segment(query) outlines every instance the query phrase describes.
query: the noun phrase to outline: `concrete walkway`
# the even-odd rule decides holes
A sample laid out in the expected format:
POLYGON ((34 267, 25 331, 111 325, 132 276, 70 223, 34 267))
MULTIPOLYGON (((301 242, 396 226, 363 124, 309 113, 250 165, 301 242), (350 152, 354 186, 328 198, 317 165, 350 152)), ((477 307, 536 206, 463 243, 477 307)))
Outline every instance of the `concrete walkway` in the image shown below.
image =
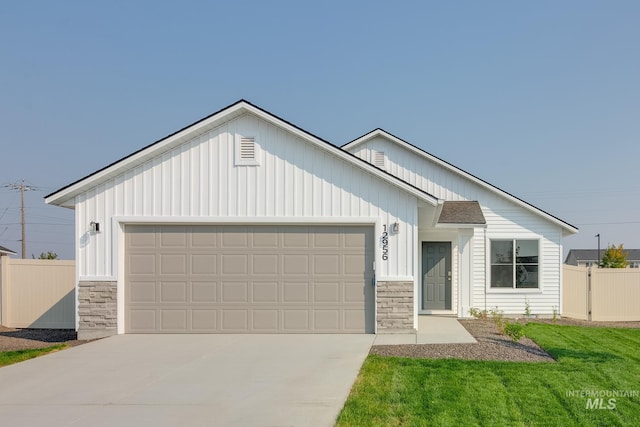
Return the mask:
POLYGON ((432 316, 421 315, 418 320, 418 334, 377 334, 373 345, 389 345, 412 344, 439 344, 462 343, 475 343, 477 342, 469 332, 458 322, 456 318, 450 317, 432 316))
POLYGON ((13 427, 28 426, 181 426, 333 426, 374 339, 374 335, 213 335, 123 335, 112 337, 6 367, 0 368, 0 424, 13 427))

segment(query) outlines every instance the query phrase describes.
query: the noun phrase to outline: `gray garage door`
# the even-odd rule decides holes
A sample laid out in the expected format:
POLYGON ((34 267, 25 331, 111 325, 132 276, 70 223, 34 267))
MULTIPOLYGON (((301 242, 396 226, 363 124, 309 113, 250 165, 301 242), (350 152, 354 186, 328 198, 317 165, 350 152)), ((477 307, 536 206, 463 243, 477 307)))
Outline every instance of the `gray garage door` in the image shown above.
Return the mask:
POLYGON ((373 232, 371 227, 353 226, 222 226, 126 225, 125 330, 131 333, 373 333, 374 319, 374 290, 371 284, 373 273, 373 232))

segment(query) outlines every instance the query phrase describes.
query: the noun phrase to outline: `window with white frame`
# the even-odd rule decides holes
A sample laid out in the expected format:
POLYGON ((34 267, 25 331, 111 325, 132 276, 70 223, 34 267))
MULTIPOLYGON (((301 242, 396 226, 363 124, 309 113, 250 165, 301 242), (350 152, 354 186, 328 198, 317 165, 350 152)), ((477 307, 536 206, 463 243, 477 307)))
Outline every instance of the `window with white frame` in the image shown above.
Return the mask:
POLYGON ((535 289, 539 288, 539 240, 515 239, 506 240, 504 239, 496 239, 490 241, 490 260, 491 264, 490 275, 490 284, 491 288, 500 289, 535 289))

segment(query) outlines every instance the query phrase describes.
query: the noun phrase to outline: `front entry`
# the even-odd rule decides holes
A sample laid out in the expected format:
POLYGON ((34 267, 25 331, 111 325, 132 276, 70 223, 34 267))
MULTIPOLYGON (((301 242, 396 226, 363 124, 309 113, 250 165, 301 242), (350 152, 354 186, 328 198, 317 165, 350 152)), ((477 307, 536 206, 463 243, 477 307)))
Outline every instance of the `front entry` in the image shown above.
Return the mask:
POLYGON ((451 242, 422 242, 422 270, 423 274, 422 287, 422 310, 451 310, 452 306, 452 297, 451 246, 451 242))

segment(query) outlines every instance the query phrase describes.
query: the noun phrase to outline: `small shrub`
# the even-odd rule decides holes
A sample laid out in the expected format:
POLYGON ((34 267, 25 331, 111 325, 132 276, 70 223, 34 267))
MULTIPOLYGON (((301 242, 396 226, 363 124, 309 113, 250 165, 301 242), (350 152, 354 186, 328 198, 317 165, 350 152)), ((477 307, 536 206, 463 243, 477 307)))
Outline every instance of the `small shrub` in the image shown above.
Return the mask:
POLYGON ((553 306, 553 323, 557 323, 558 319, 558 311, 556 306, 553 306))
POLYGON ((502 333, 504 332, 505 321, 503 312, 496 307, 490 310, 491 319, 496 325, 499 331, 502 333))
POLYGON ((528 301, 525 296, 525 316, 526 318, 530 318, 531 316, 531 310, 529 301, 528 301))
POLYGON ((487 310, 481 310, 473 307, 469 309, 469 311, 470 315, 477 319, 483 320, 487 320, 487 310))
POLYGON ((522 324, 515 322, 517 323, 506 322, 504 329, 504 333, 511 338, 514 342, 518 342, 524 335, 524 327, 522 324))

